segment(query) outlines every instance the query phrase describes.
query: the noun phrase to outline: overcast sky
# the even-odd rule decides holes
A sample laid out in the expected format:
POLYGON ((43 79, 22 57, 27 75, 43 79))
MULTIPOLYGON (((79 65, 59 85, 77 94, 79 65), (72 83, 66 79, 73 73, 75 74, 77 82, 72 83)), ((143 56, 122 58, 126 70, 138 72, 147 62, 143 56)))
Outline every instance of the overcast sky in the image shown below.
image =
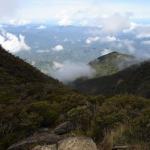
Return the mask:
POLYGON ((107 17, 116 13, 127 16, 131 19, 135 21, 141 21, 141 23, 144 23, 150 19, 150 1, 148 0, 93 0, 0 0, 0 20, 4 22, 17 22, 24 23, 29 21, 32 22, 41 22, 48 21, 62 25, 70 25, 74 24, 89 25, 91 21, 92 22, 96 23, 102 18, 107 17))

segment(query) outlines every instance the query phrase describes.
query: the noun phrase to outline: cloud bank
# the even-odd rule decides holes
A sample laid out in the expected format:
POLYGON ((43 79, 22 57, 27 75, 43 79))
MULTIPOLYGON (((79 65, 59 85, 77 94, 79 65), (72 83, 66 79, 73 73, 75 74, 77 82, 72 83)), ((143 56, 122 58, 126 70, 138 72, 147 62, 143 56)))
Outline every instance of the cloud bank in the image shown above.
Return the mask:
POLYGON ((54 70, 51 74, 51 76, 58 79, 63 82, 67 83, 72 81, 78 78, 83 77, 88 77, 88 78, 92 77, 95 72, 95 70, 93 70, 90 66, 83 63, 76 63, 68 61, 67 61, 63 63, 62 64, 57 62, 53 63, 56 65, 54 65, 55 71, 54 70))
POLYGON ((101 51, 101 55, 105 55, 111 53, 113 51, 110 49, 103 49, 105 50, 101 51))
POLYGON ((37 27, 38 30, 42 30, 48 28, 44 25, 41 25, 37 27))
POLYGON ((127 15, 122 15, 118 13, 116 13, 112 15, 107 17, 102 18, 101 21, 102 27, 104 32, 109 33, 117 33, 123 31, 124 29, 128 29, 130 26, 129 16, 127 15))
POLYGON ((88 37, 86 40, 86 44, 91 44, 98 41, 98 40, 101 38, 97 36, 95 37, 88 37))
POLYGON ((63 45, 56 45, 56 46, 52 48, 52 50, 57 52, 61 51, 65 50, 64 49, 63 45))
POLYGON ((4 48, 12 53, 14 53, 18 52, 22 50, 30 50, 31 48, 26 44, 25 40, 25 36, 24 36, 20 34, 18 38, 16 35, 15 35, 11 33, 7 32, 3 30, 0 35, 0 43, 4 48))

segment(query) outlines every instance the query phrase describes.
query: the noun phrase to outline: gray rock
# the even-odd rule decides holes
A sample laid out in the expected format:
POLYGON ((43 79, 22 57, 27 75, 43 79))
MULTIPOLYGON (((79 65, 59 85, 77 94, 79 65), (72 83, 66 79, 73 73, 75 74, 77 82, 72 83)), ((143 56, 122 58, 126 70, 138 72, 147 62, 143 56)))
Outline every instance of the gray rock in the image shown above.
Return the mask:
POLYGON ((33 144, 54 144, 58 143, 59 140, 61 140, 61 137, 55 134, 45 133, 39 133, 35 134, 33 136, 29 137, 26 139, 22 141, 15 144, 14 144, 7 149, 10 150, 21 150, 25 148, 23 147, 28 147, 33 144))
POLYGON ((83 137, 69 137, 71 138, 67 138, 59 142, 58 149, 59 150, 97 150, 97 147, 93 140, 91 138, 83 137))
POLYGON ((55 144, 53 145, 49 145, 41 146, 39 145, 33 148, 32 150, 57 150, 57 146, 55 144))
POLYGON ((54 129, 54 133, 58 135, 60 135, 68 133, 75 129, 74 125, 72 125, 74 124, 69 121, 68 121, 66 122, 65 122, 61 124, 54 129))
POLYGON ((67 138, 63 140, 62 140, 57 144, 59 145, 51 145, 37 146, 31 150, 97 150, 97 146, 96 145, 91 138, 83 137, 70 137, 68 138, 67 138))

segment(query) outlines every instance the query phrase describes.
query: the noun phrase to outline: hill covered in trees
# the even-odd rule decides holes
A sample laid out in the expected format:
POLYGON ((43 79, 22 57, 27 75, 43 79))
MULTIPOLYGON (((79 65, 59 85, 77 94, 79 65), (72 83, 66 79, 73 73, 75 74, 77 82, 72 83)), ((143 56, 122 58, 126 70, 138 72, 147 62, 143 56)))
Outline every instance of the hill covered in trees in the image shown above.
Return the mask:
POLYGON ((111 75, 120 71, 138 62, 136 58, 135 57, 130 55, 124 54, 117 52, 113 52, 109 53, 105 55, 101 56, 94 60, 89 63, 90 66, 94 69, 95 69, 96 73, 95 72, 95 77, 99 77, 104 76, 111 75))
POLYGON ((149 98, 150 98, 150 61, 148 61, 134 65, 119 72, 115 74, 108 76, 100 77, 92 79, 84 80, 79 80, 75 82, 75 86, 78 90, 86 93, 97 94, 102 94, 106 96, 112 96, 118 94, 132 94, 142 96, 149 98))
MULTIPOLYGON (((88 95, 84 95, 63 85, 59 82, 41 73, 40 71, 16 57, 7 52, 0 46, 0 149, 5 150, 11 145, 17 142, 45 129, 52 130, 58 125, 65 122, 71 122, 73 125, 73 129, 71 133, 68 133, 64 136, 81 135, 92 137, 101 148, 110 145, 110 150, 113 145, 125 144, 132 145, 143 145, 149 148, 149 144, 150 116, 150 100, 145 98, 134 95, 116 95, 112 97, 108 97, 101 95, 90 96, 88 95)), ((141 84, 147 83, 149 75, 147 71, 149 68, 149 63, 145 63, 137 67, 133 67, 135 71, 127 75, 135 75, 137 69, 138 74, 137 75, 141 84), (147 75, 142 81, 143 74, 147 75)), ((135 83, 137 78, 134 77, 132 82, 135 83)), ((147 88, 143 88, 143 92, 149 89, 147 88)), ((114 80, 108 80, 114 83, 114 80)), ((134 87, 132 91, 137 90, 134 87)), ((136 86, 129 83, 129 85, 136 86)), ((127 69, 126 71, 131 69, 127 69)))

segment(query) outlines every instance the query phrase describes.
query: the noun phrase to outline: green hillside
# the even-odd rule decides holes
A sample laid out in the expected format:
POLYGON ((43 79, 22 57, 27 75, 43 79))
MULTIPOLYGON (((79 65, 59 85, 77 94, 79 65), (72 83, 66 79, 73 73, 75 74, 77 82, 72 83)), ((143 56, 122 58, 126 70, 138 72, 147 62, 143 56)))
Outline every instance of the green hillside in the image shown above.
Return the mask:
MULTIPOLYGON (((45 75, 35 68, 18 58, 7 52, 0 46, 0 148, 6 147, 20 139, 27 136, 31 134, 40 128, 47 127, 55 126, 56 121, 59 117, 59 111, 63 110, 64 105, 60 105, 66 101, 70 99, 71 100, 77 100, 72 98, 74 95, 79 96, 64 86, 56 80, 52 79, 52 78, 45 75)), ((67 104, 66 105, 66 109, 68 109, 67 104)))
MULTIPOLYGON (((101 95, 97 96, 89 96, 81 94, 64 86, 56 80, 41 73, 40 71, 16 57, 7 52, 0 46, 0 150, 6 150, 11 145, 36 133, 41 132, 42 129, 48 128, 47 132, 53 130, 58 125, 67 121, 69 121, 74 125, 74 130, 64 136, 77 135, 83 135, 92 137, 99 146, 107 147, 108 143, 112 145, 126 144, 133 145, 146 145, 146 147, 150 148, 149 136, 150 137, 149 131, 150 129, 150 100, 144 98, 131 95, 120 95, 109 98, 101 95), (112 139, 112 133, 115 135, 112 139), (121 127, 122 132, 119 132, 121 127), (104 146, 104 141, 107 143, 104 146)), ((148 81, 149 71, 147 72, 149 68, 148 63, 141 65, 141 74, 136 75, 141 79, 143 73, 146 78, 140 81, 144 83, 148 81)), ((142 89, 146 92, 146 87, 142 89)), ((130 76, 134 74, 129 73, 130 76)), ((110 79, 109 81, 114 82, 110 79)))
POLYGON ((128 67, 137 62, 136 58, 133 56, 125 54, 122 54, 118 52, 112 52, 110 53, 105 55, 98 58, 93 61, 92 61, 88 64, 93 68, 94 68, 96 72, 95 76, 98 77, 109 75, 111 75, 118 72, 119 71, 124 69, 128 67))
POLYGON ((117 73, 113 75, 96 78, 82 81, 83 80, 77 81, 75 83, 75 87, 80 91, 82 91, 86 93, 97 94, 102 94, 108 96, 112 96, 118 94, 131 94, 143 96, 149 98, 150 98, 150 61, 149 61, 141 63, 134 65, 117 73))

